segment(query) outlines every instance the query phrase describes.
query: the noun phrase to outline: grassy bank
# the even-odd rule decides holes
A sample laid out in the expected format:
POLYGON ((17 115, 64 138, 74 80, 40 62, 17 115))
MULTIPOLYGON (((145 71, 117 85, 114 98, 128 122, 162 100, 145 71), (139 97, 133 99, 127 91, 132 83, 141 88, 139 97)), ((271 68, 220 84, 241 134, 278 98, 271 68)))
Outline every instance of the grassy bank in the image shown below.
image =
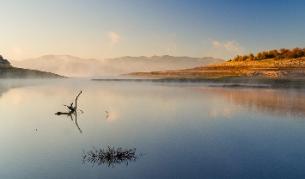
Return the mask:
POLYGON ((145 72, 138 72, 132 73, 129 75, 136 76, 154 77, 165 78, 202 78, 206 79, 229 78, 235 78, 239 77, 254 78, 279 79, 303 79, 305 75, 305 59, 303 56, 302 58, 290 59, 268 59, 257 61, 228 61, 224 63, 206 66, 198 67, 190 69, 176 70, 163 71, 145 72))

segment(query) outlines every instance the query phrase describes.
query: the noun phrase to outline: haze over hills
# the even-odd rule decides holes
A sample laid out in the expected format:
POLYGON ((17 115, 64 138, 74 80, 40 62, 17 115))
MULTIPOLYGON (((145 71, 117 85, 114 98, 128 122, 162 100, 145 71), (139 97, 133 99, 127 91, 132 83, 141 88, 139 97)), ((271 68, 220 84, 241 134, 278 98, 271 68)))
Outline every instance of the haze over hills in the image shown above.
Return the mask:
POLYGON ((36 58, 28 59, 20 61, 15 61, 11 63, 18 67, 46 71, 66 76, 75 77, 87 77, 110 76, 124 74, 139 71, 146 72, 160 70, 174 70, 188 68, 216 63, 223 62, 223 60, 210 57, 197 58, 191 57, 179 57, 164 55, 166 56, 160 56, 144 57, 146 56, 135 57, 125 56, 125 57, 105 59, 101 60, 93 59, 85 59, 73 56, 67 55, 47 55, 36 58))

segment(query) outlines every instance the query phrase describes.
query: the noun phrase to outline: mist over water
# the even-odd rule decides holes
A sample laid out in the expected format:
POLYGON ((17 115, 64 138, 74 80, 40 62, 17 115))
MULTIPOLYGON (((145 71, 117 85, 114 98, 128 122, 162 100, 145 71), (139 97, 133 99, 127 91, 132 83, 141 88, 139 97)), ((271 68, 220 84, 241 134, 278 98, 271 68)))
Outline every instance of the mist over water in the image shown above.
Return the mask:
POLYGON ((0 138, 2 142, 0 150, 0 178, 184 178, 246 178, 250 176, 254 178, 298 178, 304 175, 305 157, 304 159, 305 143, 302 139, 305 135, 305 94, 303 89, 275 89, 210 87, 203 83, 120 82, 79 80, 50 80, 46 81, 38 80, 1 80, 0 85, 0 138), (84 90, 79 99, 78 106, 85 113, 78 113, 77 124, 67 116, 55 116, 55 112, 65 110, 64 104, 71 103, 80 90, 84 90), (83 156, 88 153, 94 158, 91 151, 103 151, 101 157, 97 161, 115 161, 115 167, 110 167, 106 164, 98 165, 88 162, 83 162, 83 156), (124 160, 135 156, 140 156, 134 161, 124 160), (115 150, 108 150, 108 146, 113 147, 115 150), (130 150, 131 153, 122 153, 130 150))

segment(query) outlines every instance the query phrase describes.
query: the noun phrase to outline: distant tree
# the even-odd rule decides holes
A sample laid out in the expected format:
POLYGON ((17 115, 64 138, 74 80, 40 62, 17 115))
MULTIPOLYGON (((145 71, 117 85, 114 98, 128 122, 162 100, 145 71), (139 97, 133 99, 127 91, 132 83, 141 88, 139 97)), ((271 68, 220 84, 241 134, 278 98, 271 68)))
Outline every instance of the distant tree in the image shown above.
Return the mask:
POLYGON ((264 56, 265 55, 261 52, 259 52, 256 56, 257 61, 258 60, 262 60, 264 56))
POLYGON ((303 50, 299 48, 294 48, 291 53, 291 58, 297 58, 301 57, 305 55, 303 50))
POLYGON ((291 50, 283 48, 279 50, 274 49, 274 50, 260 52, 255 55, 251 54, 242 56, 238 55, 234 58, 230 60, 235 61, 241 61, 250 60, 248 61, 255 60, 274 59, 278 59, 277 60, 286 58, 290 58, 297 59, 301 57, 305 57, 305 48, 301 49, 302 48, 295 48, 291 50))
POLYGON ((251 53, 248 57, 248 60, 252 60, 250 61, 255 60, 255 58, 254 54, 251 53))
POLYGON ((271 50, 270 52, 269 50, 268 57, 269 58, 274 58, 278 56, 279 54, 280 53, 276 50, 271 50))

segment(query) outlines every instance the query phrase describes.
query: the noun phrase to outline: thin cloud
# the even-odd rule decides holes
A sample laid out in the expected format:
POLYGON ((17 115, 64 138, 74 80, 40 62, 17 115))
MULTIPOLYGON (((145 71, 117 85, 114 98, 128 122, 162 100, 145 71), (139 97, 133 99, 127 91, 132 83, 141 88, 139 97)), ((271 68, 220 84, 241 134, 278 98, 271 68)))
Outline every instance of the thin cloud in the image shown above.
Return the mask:
POLYGON ((112 46, 118 44, 120 42, 121 38, 121 36, 117 33, 112 31, 108 33, 108 37, 112 46))
POLYGON ((243 49, 238 42, 234 41, 235 40, 222 42, 215 40, 212 41, 213 48, 224 50, 228 51, 229 52, 236 53, 240 53, 244 51, 243 49))
POLYGON ((244 53, 244 49, 238 42, 234 40, 228 41, 224 41, 212 40, 211 42, 212 48, 210 52, 211 55, 220 57, 225 58, 231 58, 231 57, 239 54, 243 54, 244 53))

